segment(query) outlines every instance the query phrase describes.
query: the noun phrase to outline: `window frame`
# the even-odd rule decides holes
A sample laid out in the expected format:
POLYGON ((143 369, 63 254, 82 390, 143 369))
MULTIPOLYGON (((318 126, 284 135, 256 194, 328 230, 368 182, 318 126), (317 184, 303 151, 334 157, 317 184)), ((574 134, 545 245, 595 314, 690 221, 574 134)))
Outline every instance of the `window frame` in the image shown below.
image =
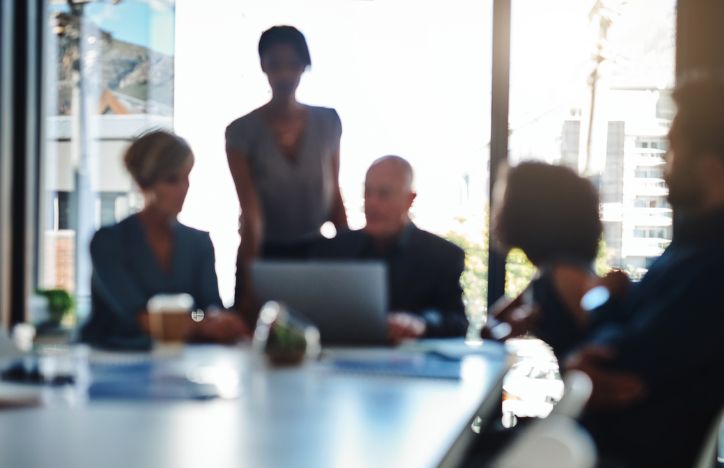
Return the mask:
POLYGON ((2 76, 2 120, 0 157, 2 173, 0 187, 0 213, 2 224, 0 235, 2 262, 0 273, 0 313, 4 324, 11 325, 25 320, 25 310, 38 273, 34 261, 37 248, 37 190, 40 172, 38 163, 43 122, 41 108, 42 39, 44 32, 44 0, 29 0, 25 2, 2 2, 2 57, 0 65, 2 76))
POLYGON ((13 32, 14 2, 0 2, 0 323, 7 325, 9 321, 11 277, 10 272, 10 244, 11 240, 10 231, 11 220, 10 213, 10 202, 11 196, 10 187, 12 168, 12 149, 11 134, 12 110, 10 101, 12 96, 13 80, 11 59, 14 51, 13 32))

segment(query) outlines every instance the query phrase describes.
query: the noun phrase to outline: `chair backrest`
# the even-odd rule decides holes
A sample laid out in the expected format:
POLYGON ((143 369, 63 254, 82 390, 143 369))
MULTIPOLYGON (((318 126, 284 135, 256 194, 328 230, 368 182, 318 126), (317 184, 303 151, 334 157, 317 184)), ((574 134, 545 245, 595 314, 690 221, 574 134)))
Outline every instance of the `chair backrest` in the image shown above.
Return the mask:
POLYGON ((720 411, 711 428, 705 440, 697 462, 694 468, 713 468, 717 466, 717 461, 718 453, 717 449, 721 426, 724 424, 724 406, 720 411))
POLYGON ((5 361, 12 360, 16 359, 22 355, 22 354, 10 337, 8 335, 4 329, 0 328, 0 364, 5 361))
POLYGON ((564 381, 564 393, 562 398, 554 407, 552 414, 569 417, 575 419, 579 417, 590 397, 593 389, 593 385, 591 379, 583 372, 574 370, 566 373, 564 381))
POLYGON ((491 465, 496 468, 520 468, 534 466, 548 466, 560 468, 594 468, 597 459, 595 446, 589 434, 578 425, 575 420, 580 414, 591 394, 592 384, 589 377, 582 372, 572 371, 565 376, 565 395, 547 418, 534 422, 517 437, 491 465))

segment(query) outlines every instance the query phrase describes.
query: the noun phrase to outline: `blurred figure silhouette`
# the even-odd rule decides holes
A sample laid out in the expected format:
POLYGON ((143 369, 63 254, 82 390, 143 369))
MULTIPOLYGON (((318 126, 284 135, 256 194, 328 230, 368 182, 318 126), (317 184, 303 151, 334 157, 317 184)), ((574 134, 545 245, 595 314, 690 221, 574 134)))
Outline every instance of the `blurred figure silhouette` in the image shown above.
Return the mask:
MULTIPOLYGON (((503 299, 491 309, 491 318, 484 330, 484 336, 503 338, 531 333, 549 344, 558 358, 562 358, 584 339, 594 318, 585 311, 581 303, 584 293, 603 282, 594 272, 593 265, 597 253, 602 231, 602 225, 599 216, 599 199, 597 191, 591 183, 567 167, 538 162, 524 162, 507 171, 502 177, 494 199, 494 235, 498 243, 505 249, 516 247, 521 249, 538 270, 537 275, 519 296, 511 300, 503 299)), ((624 290, 626 283, 625 278, 617 289, 624 290)), ((612 283, 615 275, 611 275, 605 282, 612 283)))
POLYGON ((409 338, 455 336, 465 336, 468 324, 462 299, 460 277, 464 269, 465 255, 459 247, 435 235, 420 229, 410 220, 409 211, 416 196, 413 190, 413 171, 409 162, 399 156, 385 156, 374 161, 367 172, 365 182, 364 205, 366 225, 362 230, 341 232, 333 239, 321 243, 319 257, 383 261, 388 269, 389 314, 388 319, 390 337, 394 343, 409 338))
POLYGON ((233 342, 247 334, 242 321, 230 313, 213 313, 223 308, 218 291, 213 247, 208 233, 188 227, 178 222, 177 217, 183 206, 189 186, 189 175, 195 161, 189 145, 180 137, 164 131, 153 131, 138 138, 128 149, 124 157, 125 165, 144 197, 144 209, 114 225, 101 228, 93 237, 90 247, 93 269, 91 289, 92 299, 92 314, 81 330, 81 339, 95 346, 116 349, 148 349, 152 343, 144 324, 148 322, 143 319, 149 299, 158 294, 188 293, 193 298, 195 308, 207 310, 206 318, 192 328, 191 338, 222 342, 233 342))
POLYGON ((720 377, 724 364, 724 301, 721 290, 724 279, 724 120, 724 81, 719 77, 703 75, 688 81, 684 79, 673 93, 678 109, 670 130, 665 178, 669 189, 669 201, 674 211, 674 229, 672 242, 639 283, 622 299, 610 300, 599 309, 606 321, 599 325, 586 346, 569 358, 568 368, 583 370, 591 376, 594 386, 590 411, 582 420, 593 436, 602 454, 627 466, 693 466, 707 434, 724 402, 724 380, 720 377), (643 391, 634 386, 622 387, 616 378, 624 373, 641 379, 643 391))
POLYGON ((250 321, 254 320, 248 268, 254 257, 296 259, 305 258, 314 244, 320 237, 320 227, 330 220, 340 232, 348 227, 339 185, 341 122, 335 109, 305 105, 296 100, 296 91, 303 73, 312 64, 307 44, 301 32, 290 26, 275 26, 264 32, 260 38, 258 49, 262 70, 267 76, 273 94, 270 101, 231 123, 226 130, 226 150, 230 169, 236 188, 241 208, 240 226, 241 240, 237 262, 236 299, 237 307, 243 310, 250 321))
MULTIPOLYGON (((582 370, 592 379, 593 389, 582 423, 593 436, 604 466, 629 467, 694 466, 707 435, 724 403, 724 380, 720 375, 724 365, 724 300, 720 291, 724 280, 724 108, 724 82, 719 75, 699 74, 688 80, 683 79, 673 95, 679 108, 670 128, 665 177, 669 190, 669 200, 674 212, 674 230, 672 243, 652 265, 639 283, 633 284, 624 295, 610 294, 607 300, 590 312, 598 321, 589 325, 588 336, 576 346, 565 362, 566 370, 582 370)), ((481 437, 478 454, 487 452, 481 437)))

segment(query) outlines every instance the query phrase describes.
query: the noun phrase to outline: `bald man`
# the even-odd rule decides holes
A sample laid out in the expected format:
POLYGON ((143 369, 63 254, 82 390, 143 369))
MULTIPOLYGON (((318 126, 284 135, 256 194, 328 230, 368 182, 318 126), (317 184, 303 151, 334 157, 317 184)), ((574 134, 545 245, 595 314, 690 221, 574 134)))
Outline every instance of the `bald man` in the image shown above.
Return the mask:
POLYGON ((398 156, 386 156, 376 160, 367 171, 365 182, 365 207, 366 225, 362 230, 341 232, 335 238, 323 243, 319 253, 321 258, 333 258, 383 261, 388 267, 389 314, 388 318, 390 338, 395 343, 407 338, 464 336, 468 325, 462 300, 462 289, 459 282, 464 266, 464 253, 462 249, 439 237, 416 227, 409 217, 409 211, 416 197, 413 187, 413 171, 409 162, 398 156))

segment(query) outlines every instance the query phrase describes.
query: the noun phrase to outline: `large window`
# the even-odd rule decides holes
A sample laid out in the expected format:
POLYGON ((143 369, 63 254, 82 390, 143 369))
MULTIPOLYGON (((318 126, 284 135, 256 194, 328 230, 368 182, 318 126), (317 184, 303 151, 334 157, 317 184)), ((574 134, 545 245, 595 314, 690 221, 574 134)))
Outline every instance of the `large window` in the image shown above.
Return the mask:
POLYGON ((365 171, 374 158, 393 153, 409 159, 415 168, 418 197, 413 208, 413 219, 419 226, 454 240, 468 249, 468 270, 463 277, 467 295, 485 298, 487 259, 486 221, 488 145, 490 122, 491 3, 478 0, 438 1, 279 0, 197 2, 193 0, 177 0, 177 57, 175 124, 177 131, 188 139, 198 156, 182 221, 210 231, 215 245, 222 298, 228 301, 233 297, 234 265, 239 238, 237 232, 238 203, 224 154, 224 127, 234 119, 265 103, 270 96, 268 85, 259 65, 257 45, 261 32, 276 24, 293 24, 307 36, 312 58, 312 68, 303 77, 297 97, 303 102, 337 108, 342 120, 341 187, 352 228, 364 226, 362 191, 365 171))
POLYGON ((87 314, 90 280, 89 241, 94 231, 102 225, 114 223, 140 208, 140 200, 122 164, 122 154, 130 140, 145 130, 157 127, 172 128, 174 87, 174 0, 112 2, 99 0, 94 2, 49 2, 44 60, 46 82, 45 137, 42 153, 38 271, 38 288, 63 288, 76 296, 79 315, 87 314))
MULTIPOLYGON (((414 163, 418 195, 412 214, 417 225, 449 238, 467 249, 467 269, 463 278, 466 295, 479 305, 486 296, 487 280, 492 3, 478 0, 442 1, 277 0, 200 2, 195 0, 47 1, 44 69, 46 102, 41 174, 38 288, 65 288, 77 296, 79 313, 87 311, 90 268, 87 245, 94 230, 140 209, 142 203, 122 165, 121 156, 130 139, 152 127, 172 128, 190 141, 198 159, 181 221, 210 232, 215 245, 222 298, 229 304, 233 294, 239 208, 224 154, 224 128, 231 120, 263 104, 269 97, 268 86, 259 66, 256 46, 261 31, 275 24, 294 24, 307 35, 314 67, 303 77, 298 97, 304 102, 337 108, 343 123, 341 185, 352 228, 363 226, 362 187, 365 171, 371 160, 386 154, 399 154, 414 163)), ((674 0, 624 2, 609 0, 513 0, 509 134, 509 159, 513 163, 532 158, 570 165, 593 180, 601 192, 605 232, 598 266, 623 268, 638 277, 669 242, 672 221, 662 174, 666 135, 674 111, 670 94, 674 72, 674 0)), ((507 263, 507 292, 518 292, 535 271, 520 252, 512 252, 507 263)))
MULTIPOLYGON (((664 155, 667 149, 666 136, 674 111, 670 93, 674 83, 675 0, 640 0, 633 2, 613 0, 553 0, 542 2, 531 0, 513 0, 512 18, 510 110, 510 159, 512 163, 533 159, 568 165, 591 179, 600 190, 602 215, 605 229, 598 266, 600 271, 610 267, 622 268, 636 278, 641 276, 652 259, 660 255, 671 238, 671 211, 666 201, 667 190, 663 178, 664 155)), ((520 289, 533 270, 518 252, 513 252, 508 263, 508 292, 513 293, 520 289)))

